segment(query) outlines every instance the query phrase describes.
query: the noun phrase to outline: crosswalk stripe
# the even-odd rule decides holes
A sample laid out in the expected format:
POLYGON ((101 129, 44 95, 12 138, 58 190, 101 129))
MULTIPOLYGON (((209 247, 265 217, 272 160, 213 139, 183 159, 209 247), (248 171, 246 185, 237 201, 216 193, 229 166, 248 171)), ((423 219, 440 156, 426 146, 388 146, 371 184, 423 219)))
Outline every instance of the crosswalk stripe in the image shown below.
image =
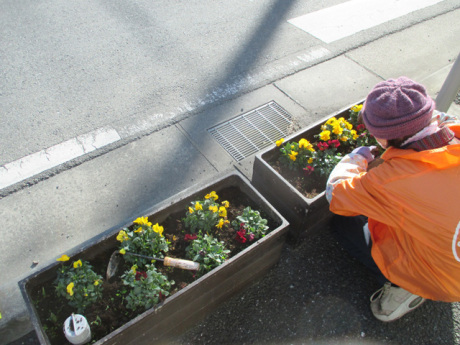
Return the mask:
POLYGON ((326 43, 330 43, 354 34, 415 11, 438 3, 444 0, 351 0, 335 6, 330 7, 288 20, 288 22, 314 36, 326 43))

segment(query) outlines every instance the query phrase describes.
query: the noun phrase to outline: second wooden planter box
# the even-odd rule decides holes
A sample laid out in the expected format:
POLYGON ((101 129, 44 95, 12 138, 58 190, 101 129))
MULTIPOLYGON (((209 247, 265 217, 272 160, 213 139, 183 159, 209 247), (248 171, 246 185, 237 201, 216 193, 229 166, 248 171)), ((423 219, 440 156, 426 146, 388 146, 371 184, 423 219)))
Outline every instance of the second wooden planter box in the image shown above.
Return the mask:
MULTIPOLYGON (((235 189, 250 200, 251 206, 259 210, 272 226, 270 233, 231 258, 223 264, 177 292, 155 307, 144 312, 98 341, 94 344, 144 344, 167 343, 169 338, 177 336, 211 312, 220 304, 266 273, 279 259, 289 224, 243 176, 238 173, 231 173, 218 181, 204 186, 190 188, 145 213, 152 221, 162 223, 170 215, 186 209, 190 202, 200 198, 211 190, 224 194, 227 189, 235 189)), ((20 282, 20 288, 30 313, 32 321, 41 344, 51 344, 45 331, 32 296, 32 291, 39 289, 44 284, 55 279, 58 262, 54 262, 43 269, 20 282)), ((129 226, 131 222, 115 228, 68 253, 70 260, 94 260, 104 252, 110 252, 117 248, 116 237, 120 229, 129 226)))
MULTIPOLYGON (((252 179, 252 183, 259 192, 287 219, 290 224, 290 234, 296 240, 319 228, 329 220, 332 214, 329 210, 329 205, 325 197, 325 189, 327 177, 315 181, 310 177, 306 177, 306 185, 316 190, 316 195, 311 197, 307 197, 295 187, 270 164, 279 157, 279 147, 272 145, 255 156, 252 179)), ((285 138, 285 142, 297 142, 301 139, 304 138, 311 142, 317 141, 314 135, 321 133, 321 126, 331 117, 340 117, 349 118, 349 106, 316 122, 308 127, 297 132, 285 138)))

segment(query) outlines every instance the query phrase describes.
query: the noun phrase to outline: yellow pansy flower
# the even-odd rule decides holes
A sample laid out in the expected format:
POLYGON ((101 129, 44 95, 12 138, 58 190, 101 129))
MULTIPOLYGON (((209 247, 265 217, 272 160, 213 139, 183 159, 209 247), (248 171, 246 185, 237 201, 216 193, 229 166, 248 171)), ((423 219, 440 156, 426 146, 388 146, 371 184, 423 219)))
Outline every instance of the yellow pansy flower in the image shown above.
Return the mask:
POLYGON ((341 124, 338 124, 334 126, 333 129, 333 133, 337 135, 341 135, 343 132, 343 128, 339 125, 341 124))
POLYGON ((224 224, 224 219, 222 218, 220 218, 218 224, 216 226, 217 228, 222 229, 222 228, 224 224))
POLYGON ((345 121, 346 128, 349 130, 352 130, 353 127, 352 124, 348 123, 350 122, 345 121))
POLYGON ((153 224, 153 231, 158 233, 161 237, 164 230, 163 226, 159 226, 159 225, 157 222, 154 226, 153 224))
POLYGON ((218 198, 218 196, 215 191, 212 191, 212 192, 206 195, 205 198, 206 199, 213 198, 215 200, 219 199, 218 198))
POLYGON ((282 138, 280 139, 275 142, 278 147, 282 145, 284 141, 284 139, 282 138))
POLYGON ((198 202, 196 202, 195 206, 195 210, 202 210, 203 209, 201 204, 198 202))
POLYGON ((82 266, 82 262, 81 260, 77 260, 79 261, 75 261, 73 264, 73 267, 76 268, 80 267, 82 266))
POLYGON ((359 136, 356 131, 357 130, 351 130, 350 133, 352 136, 353 140, 356 140, 359 136))
POLYGON ((138 228, 138 229, 133 232, 138 233, 142 232, 143 228, 141 227, 138 228))
POLYGON ((288 155, 291 160, 294 161, 296 160, 296 156, 298 155, 298 152, 294 151, 290 151, 292 152, 288 155))
POLYGON ((308 160, 308 163, 311 164, 314 160, 314 159, 310 157, 308 160))
POLYGON ((219 216, 222 217, 226 217, 227 215, 227 211, 225 207, 224 206, 220 206, 222 207, 219 207, 219 216))
POLYGON ((67 287, 67 293, 71 296, 75 295, 74 294, 73 287, 74 289, 74 283, 72 282, 68 284, 67 287))
POLYGON ((126 251, 123 247, 119 252, 120 254, 125 255, 126 253, 126 251))
POLYGON ((327 126, 328 125, 331 125, 337 121, 338 120, 334 117, 331 118, 326 121, 327 126))
POLYGON ((98 281, 97 279, 94 283, 94 286, 98 286, 100 283, 99 279, 98 281))
POLYGON ((214 213, 218 212, 218 207, 215 205, 211 205, 210 207, 209 205, 209 210, 213 212, 214 213))
POLYGON ((223 201, 221 204, 226 208, 230 207, 229 206, 229 201, 223 201))
POLYGON ((131 271, 135 274, 137 270, 138 266, 137 265, 133 265, 131 268, 131 271))
POLYGON ((69 260, 70 259, 67 255, 64 254, 59 258, 55 260, 58 261, 64 262, 69 260))
POLYGON ((362 104, 358 105, 355 105, 352 107, 351 108, 352 111, 357 112, 361 111, 361 110, 363 106, 362 104))
POLYGON ((121 230, 117 236, 117 238, 116 239, 121 242, 129 240, 129 236, 127 234, 124 230, 121 230))
POLYGON ((194 211, 192 207, 189 207, 188 209, 190 214, 194 213, 194 211))
POLYGON ((146 217, 140 217, 138 218, 133 222, 140 225, 145 225, 152 226, 152 223, 148 221, 148 218, 146 217))
POLYGON ((347 136, 343 136, 339 139, 342 141, 347 141, 348 139, 348 137, 347 136))
POLYGON ((328 130, 327 130, 320 132, 320 138, 322 141, 326 141, 330 139, 330 134, 332 133, 328 130))
POLYGON ((299 144, 299 148, 304 148, 310 150, 314 147, 313 146, 308 140, 304 139, 300 139, 299 144))

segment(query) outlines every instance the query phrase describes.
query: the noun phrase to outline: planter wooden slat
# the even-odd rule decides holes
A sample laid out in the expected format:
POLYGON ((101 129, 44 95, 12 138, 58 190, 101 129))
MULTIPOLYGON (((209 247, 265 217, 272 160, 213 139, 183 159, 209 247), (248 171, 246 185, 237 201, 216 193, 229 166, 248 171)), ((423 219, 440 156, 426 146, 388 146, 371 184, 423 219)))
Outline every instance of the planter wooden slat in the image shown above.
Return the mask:
MULTIPOLYGON (((184 211, 191 201, 201 198, 212 189, 218 193, 227 188, 235 187, 250 199, 257 207, 276 227, 270 233, 207 274, 171 296, 154 308, 146 311, 94 344, 144 344, 165 343, 168 338, 178 335, 210 313, 223 302, 246 287, 267 272, 279 259, 289 226, 288 222, 267 201, 240 173, 233 172, 210 184, 192 187, 183 191, 172 198, 144 212, 141 216, 148 216, 160 224, 170 215, 180 211, 184 211)), ((41 344, 50 344, 44 331, 30 294, 32 290, 46 282, 55 279, 58 262, 54 262, 18 283, 31 316, 31 319, 41 344)), ((116 238, 119 230, 132 224, 132 219, 125 224, 113 228, 97 237, 90 240, 67 253, 72 260, 82 259, 90 261, 102 253, 113 251, 118 245, 116 238)))

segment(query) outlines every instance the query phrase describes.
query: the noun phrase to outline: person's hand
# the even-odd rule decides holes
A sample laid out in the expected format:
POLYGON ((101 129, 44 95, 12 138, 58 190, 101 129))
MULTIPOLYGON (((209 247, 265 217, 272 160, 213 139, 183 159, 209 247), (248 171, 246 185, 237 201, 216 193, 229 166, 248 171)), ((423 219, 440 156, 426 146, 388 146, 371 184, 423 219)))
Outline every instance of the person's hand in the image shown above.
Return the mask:
POLYGON ((372 162, 374 160, 374 156, 373 151, 375 152, 376 146, 362 146, 353 150, 352 153, 354 153, 358 154, 362 156, 366 159, 368 163, 372 162))

